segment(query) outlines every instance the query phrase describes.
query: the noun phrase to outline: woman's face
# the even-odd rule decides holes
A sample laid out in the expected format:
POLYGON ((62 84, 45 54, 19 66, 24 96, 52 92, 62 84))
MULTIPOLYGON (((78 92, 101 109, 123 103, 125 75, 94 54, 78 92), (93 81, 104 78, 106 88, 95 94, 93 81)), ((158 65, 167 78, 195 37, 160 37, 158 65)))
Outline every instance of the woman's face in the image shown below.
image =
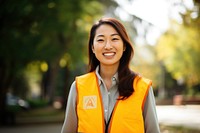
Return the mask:
POLYGON ((98 60, 100 61, 100 65, 104 65, 109 66, 114 65, 118 66, 124 50, 125 49, 122 38, 120 36, 116 30, 111 26, 107 24, 104 24, 97 28, 96 33, 94 39, 92 48, 93 52, 98 60))

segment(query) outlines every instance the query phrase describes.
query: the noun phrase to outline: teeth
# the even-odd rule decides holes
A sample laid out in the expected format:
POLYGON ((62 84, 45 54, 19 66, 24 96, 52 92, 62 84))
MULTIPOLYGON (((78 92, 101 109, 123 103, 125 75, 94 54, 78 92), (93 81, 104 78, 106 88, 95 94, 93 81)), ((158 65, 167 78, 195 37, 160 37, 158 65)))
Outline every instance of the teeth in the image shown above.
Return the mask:
POLYGON ((114 55, 114 53, 104 53, 105 56, 110 56, 114 55))

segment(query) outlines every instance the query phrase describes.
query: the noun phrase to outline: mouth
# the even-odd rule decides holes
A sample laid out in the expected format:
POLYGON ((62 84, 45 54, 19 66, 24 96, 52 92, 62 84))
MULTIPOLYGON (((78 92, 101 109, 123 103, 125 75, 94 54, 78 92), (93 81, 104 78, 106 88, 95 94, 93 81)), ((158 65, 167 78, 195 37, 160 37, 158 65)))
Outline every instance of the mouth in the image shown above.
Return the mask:
POLYGON ((110 57, 115 55, 115 52, 107 52, 102 54, 105 55, 103 56, 110 57))

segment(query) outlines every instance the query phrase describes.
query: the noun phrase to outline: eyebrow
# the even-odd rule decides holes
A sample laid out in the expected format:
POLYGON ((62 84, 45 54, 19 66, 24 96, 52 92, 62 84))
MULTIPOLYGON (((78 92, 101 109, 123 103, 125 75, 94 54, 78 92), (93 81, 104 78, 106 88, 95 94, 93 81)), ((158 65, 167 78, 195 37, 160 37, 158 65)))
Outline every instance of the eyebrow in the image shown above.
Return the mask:
MULTIPOLYGON (((110 35, 113 36, 118 35, 119 37, 119 34, 117 33, 112 34, 110 35)), ((104 37, 104 35, 100 35, 102 34, 98 35, 96 36, 98 37, 104 37)))

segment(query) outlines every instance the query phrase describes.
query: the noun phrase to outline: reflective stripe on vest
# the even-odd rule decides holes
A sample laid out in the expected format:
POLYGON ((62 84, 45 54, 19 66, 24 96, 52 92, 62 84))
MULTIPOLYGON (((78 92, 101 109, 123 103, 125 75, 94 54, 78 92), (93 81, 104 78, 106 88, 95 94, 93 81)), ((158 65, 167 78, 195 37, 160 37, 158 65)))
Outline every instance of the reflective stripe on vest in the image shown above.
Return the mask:
MULTIPOLYGON (((93 72, 78 77, 76 78, 77 98, 77 105, 78 127, 78 132, 91 133, 104 133, 105 129, 103 104, 102 101, 100 90, 98 83, 98 79, 96 76, 95 72, 93 72)), ((137 76, 134 80, 134 87, 135 91, 134 92, 130 97, 125 100, 118 100, 116 104, 111 118, 109 130, 110 133, 126 132, 131 133, 143 133, 144 131, 144 123, 142 114, 143 110, 143 106, 148 90, 149 86, 151 85, 151 81, 137 76)))

